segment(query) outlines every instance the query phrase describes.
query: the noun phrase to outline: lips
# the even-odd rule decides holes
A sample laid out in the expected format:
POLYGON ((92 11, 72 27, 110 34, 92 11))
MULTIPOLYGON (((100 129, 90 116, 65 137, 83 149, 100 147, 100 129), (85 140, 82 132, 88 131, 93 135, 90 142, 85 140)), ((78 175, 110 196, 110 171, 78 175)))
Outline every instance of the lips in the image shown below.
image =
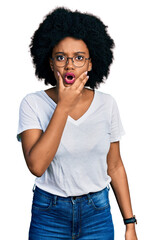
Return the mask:
POLYGON ((64 75, 64 79, 66 83, 70 84, 74 83, 75 79, 75 75, 73 73, 69 72, 64 75))

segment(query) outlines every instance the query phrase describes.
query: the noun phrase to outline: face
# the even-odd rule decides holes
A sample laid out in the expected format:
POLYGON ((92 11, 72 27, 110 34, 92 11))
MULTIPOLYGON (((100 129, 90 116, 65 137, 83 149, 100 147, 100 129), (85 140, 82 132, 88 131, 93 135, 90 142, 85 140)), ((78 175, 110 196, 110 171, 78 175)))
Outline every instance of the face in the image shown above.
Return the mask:
MULTIPOLYGON (((85 58, 89 58, 90 57, 88 48, 84 41, 76 39, 70 37, 66 37, 57 44, 54 48, 52 54, 52 58, 54 58, 58 56, 58 58, 62 58, 64 56, 68 57, 72 57, 76 56, 78 58, 76 59, 81 59, 83 55, 85 58)), ((64 82, 64 77, 66 73, 72 73, 75 75, 75 79, 79 77, 82 73, 87 71, 91 71, 92 67, 91 59, 85 61, 85 62, 84 66, 80 67, 78 67, 74 66, 72 60, 70 59, 68 59, 67 64, 66 62, 65 66, 61 67, 56 66, 55 61, 51 59, 50 58, 50 63, 51 69, 54 73, 54 75, 57 81, 58 81, 58 78, 57 71, 60 73, 63 79, 63 82, 65 86, 69 86, 72 84, 64 82)))

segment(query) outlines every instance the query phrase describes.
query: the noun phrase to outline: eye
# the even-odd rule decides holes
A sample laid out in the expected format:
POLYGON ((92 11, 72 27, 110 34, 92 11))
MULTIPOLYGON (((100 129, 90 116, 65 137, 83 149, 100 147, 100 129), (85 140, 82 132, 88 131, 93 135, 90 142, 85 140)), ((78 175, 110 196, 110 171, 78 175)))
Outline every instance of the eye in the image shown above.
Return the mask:
POLYGON ((83 61, 84 60, 84 56, 79 55, 75 57, 75 60, 79 61, 83 61))
POLYGON ((56 56, 56 61, 64 61, 65 60, 65 56, 61 55, 57 55, 59 56, 56 56))

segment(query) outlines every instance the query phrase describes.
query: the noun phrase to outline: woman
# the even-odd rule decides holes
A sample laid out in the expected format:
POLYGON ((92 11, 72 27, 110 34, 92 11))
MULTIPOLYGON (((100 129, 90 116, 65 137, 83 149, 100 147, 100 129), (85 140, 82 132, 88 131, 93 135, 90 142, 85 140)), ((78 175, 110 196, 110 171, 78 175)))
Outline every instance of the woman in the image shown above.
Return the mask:
POLYGON ((18 140, 22 142, 23 153, 28 167, 32 174, 36 176, 33 192, 32 215, 29 232, 29 240, 58 239, 87 239, 114 240, 114 227, 110 210, 109 194, 110 184, 114 192, 126 226, 125 240, 136 240, 135 225, 135 218, 132 211, 127 178, 120 154, 119 141, 124 132, 116 102, 112 96, 94 89, 109 75, 109 68, 113 58, 112 48, 114 47, 114 42, 108 34, 105 26, 98 17, 88 14, 84 14, 77 11, 73 12, 65 8, 58 8, 48 14, 34 34, 30 46, 31 54, 36 71, 36 76, 40 79, 44 79, 46 84, 52 84, 52 88, 28 94, 23 98, 20 106, 18 136, 18 140))

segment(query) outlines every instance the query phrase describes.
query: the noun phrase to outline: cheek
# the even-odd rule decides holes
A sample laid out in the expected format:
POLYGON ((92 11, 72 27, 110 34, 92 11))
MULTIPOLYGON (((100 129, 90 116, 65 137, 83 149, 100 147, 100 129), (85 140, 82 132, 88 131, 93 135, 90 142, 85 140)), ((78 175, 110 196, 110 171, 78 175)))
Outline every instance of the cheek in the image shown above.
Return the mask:
POLYGON ((82 68, 77 71, 76 70, 77 76, 78 77, 85 72, 88 71, 88 65, 85 64, 82 68))
POLYGON ((53 71, 54 76, 56 80, 58 80, 58 76, 57 72, 58 70, 54 68, 52 71, 53 71))
POLYGON ((58 76, 57 72, 59 72, 62 78, 64 74, 64 73, 63 69, 60 69, 56 67, 54 67, 54 72, 53 70, 54 74, 54 75, 57 81, 58 81, 58 76))

